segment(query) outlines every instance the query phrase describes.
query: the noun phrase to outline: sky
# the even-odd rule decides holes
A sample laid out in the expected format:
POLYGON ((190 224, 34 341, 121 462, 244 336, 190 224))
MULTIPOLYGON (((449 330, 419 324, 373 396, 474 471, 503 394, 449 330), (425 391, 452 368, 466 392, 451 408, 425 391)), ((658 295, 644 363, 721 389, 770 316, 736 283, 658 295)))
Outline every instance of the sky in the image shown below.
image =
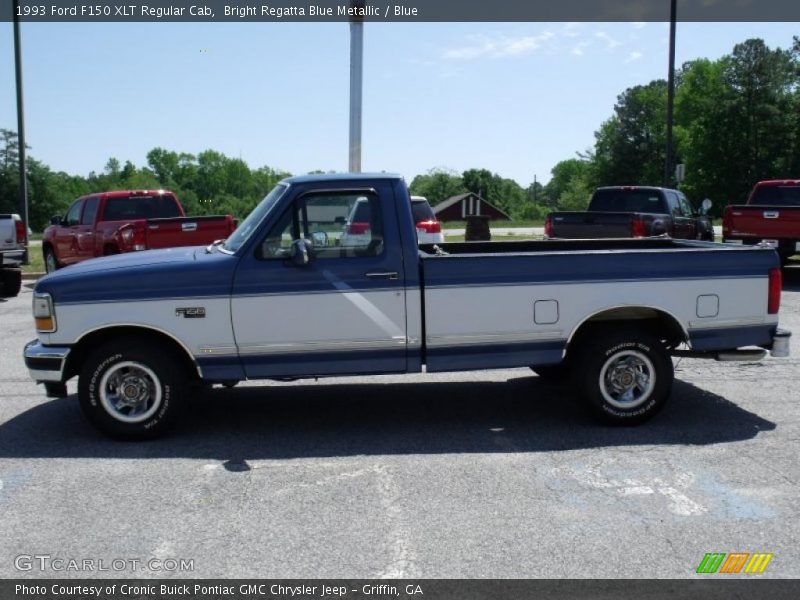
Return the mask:
MULTIPOLYGON (((194 154, 210 148, 244 160, 253 168, 265 165, 294 173, 348 169, 349 24, 343 23, 216 23, 21 23, 26 127, 30 155, 57 170, 83 175, 102 170, 110 156, 144 167, 148 150, 157 147, 194 154)), ((660 23, 367 23, 364 27, 363 171, 395 171, 410 179, 433 168, 485 168, 528 186, 534 179, 546 183, 553 165, 593 146, 595 130, 612 114, 616 97, 628 87, 667 77, 668 24, 660 23)), ((799 23, 679 23, 677 37, 677 64, 700 57, 718 58, 749 37, 762 37, 769 46, 788 48, 800 30, 799 23)), ((0 22, 0 128, 16 130, 12 24, 0 22)))

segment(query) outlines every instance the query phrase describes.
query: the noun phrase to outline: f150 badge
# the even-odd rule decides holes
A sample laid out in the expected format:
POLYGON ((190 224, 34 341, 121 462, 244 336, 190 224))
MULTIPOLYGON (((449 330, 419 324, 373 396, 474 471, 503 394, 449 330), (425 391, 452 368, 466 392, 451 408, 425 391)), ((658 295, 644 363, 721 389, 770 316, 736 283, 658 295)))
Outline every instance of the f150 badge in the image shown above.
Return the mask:
POLYGON ((175 313, 176 317, 182 316, 185 318, 205 318, 206 312, 204 307, 180 307, 175 309, 175 313))

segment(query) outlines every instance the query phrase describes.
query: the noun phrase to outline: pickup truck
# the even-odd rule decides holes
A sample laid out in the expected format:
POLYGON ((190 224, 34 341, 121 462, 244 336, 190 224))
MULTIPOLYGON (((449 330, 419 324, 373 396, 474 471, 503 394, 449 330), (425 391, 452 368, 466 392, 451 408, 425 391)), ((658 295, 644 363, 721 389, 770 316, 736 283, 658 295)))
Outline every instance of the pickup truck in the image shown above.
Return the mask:
POLYGON ((745 205, 730 205, 725 208, 723 215, 723 242, 754 244, 763 242, 776 248, 783 263, 800 250, 800 180, 769 180, 756 183, 745 205))
POLYGON ((25 225, 18 214, 0 214, 0 297, 12 297, 17 296, 21 288, 22 275, 20 267, 27 262, 27 233, 25 225))
MULTIPOLYGON (((545 223, 545 237, 549 239, 576 239, 645 237, 666 235, 678 239, 714 240, 713 226, 710 218, 696 214, 691 204, 681 191, 655 187, 629 186, 599 187, 593 194, 586 212, 554 212, 549 214, 545 223)), ((710 201, 703 206, 706 211, 710 208, 710 201)))
POLYGON ((141 439, 160 435, 191 404, 197 386, 260 379, 288 380, 303 378, 529 367, 548 377, 568 372, 578 391, 598 417, 616 424, 642 423, 662 408, 670 395, 673 378, 672 355, 734 360, 789 355, 789 332, 777 329, 782 275, 773 249, 670 239, 490 242, 419 245, 407 187, 401 176, 385 174, 330 174, 293 177, 281 181, 226 240, 203 247, 160 250, 101 258, 45 276, 34 286, 33 311, 38 338, 25 346, 24 358, 33 380, 44 382, 48 396, 66 396, 66 380, 78 376, 78 400, 88 420, 102 432, 114 438, 141 439), (327 232, 337 230, 356 202, 370 204, 364 244, 333 244, 327 232))
POLYGON ((61 267, 77 263, 91 258, 142 250, 207 244, 215 240, 226 238, 235 228, 235 220, 231 215, 219 216, 186 217, 182 206, 174 194, 164 190, 108 191, 84 196, 75 201, 64 216, 54 216, 44 233, 42 247, 45 269, 50 273, 61 267))

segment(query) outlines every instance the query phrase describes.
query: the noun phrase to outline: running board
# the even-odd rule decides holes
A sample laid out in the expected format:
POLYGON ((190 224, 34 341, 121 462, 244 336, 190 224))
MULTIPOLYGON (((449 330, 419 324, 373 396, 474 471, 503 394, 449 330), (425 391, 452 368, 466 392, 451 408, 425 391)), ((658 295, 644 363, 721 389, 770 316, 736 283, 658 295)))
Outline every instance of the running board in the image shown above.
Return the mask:
POLYGON ((671 352, 672 356, 680 358, 688 358, 711 359, 723 362, 732 362, 737 361, 752 362, 764 359, 768 353, 765 349, 758 348, 756 349, 741 349, 718 352, 701 352, 686 350, 675 350, 671 352))

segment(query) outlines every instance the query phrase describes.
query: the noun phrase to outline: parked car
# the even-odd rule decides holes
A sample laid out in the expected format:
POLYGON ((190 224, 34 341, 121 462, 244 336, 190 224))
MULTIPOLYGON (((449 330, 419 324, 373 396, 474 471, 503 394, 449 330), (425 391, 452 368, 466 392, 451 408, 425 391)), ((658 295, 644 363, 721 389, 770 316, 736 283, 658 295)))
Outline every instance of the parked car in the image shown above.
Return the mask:
POLYGON ((441 224, 437 218, 427 199, 422 196, 411 196, 412 215, 416 226, 418 240, 420 244, 441 244, 445 242, 441 224))
POLYGON ((13 297, 19 294, 22 279, 21 266, 27 262, 27 242, 28 238, 25 225, 18 214, 0 214, 0 297, 13 297))
POLYGON ((219 216, 187 217, 177 197, 171 192, 163 190, 135 190, 106 192, 84 196, 75 201, 64 216, 54 216, 43 237, 42 249, 46 271, 50 273, 61 267, 77 263, 91 258, 135 251, 205 244, 228 237, 235 230, 235 221, 231 215, 219 216))
POLYGON ((759 360, 771 349, 773 356, 788 356, 788 332, 777 329, 782 277, 776 254, 770 249, 670 239, 482 242, 419 246, 407 187, 399 175, 342 174, 292 177, 278 184, 224 243, 203 247, 116 256, 71 267, 39 279, 34 290, 33 313, 39 338, 25 346, 24 357, 32 379, 45 383, 49 396, 66 395, 65 381, 78 375, 79 402, 90 423, 113 438, 143 439, 161 434, 190 402, 194 384, 251 380, 452 371, 530 366, 544 374, 563 369, 596 416, 619 425, 639 423, 658 413, 671 394, 674 356, 735 360, 759 360), (370 244, 352 251, 331 244, 320 233, 331 221, 329 205, 346 206, 358 199, 369 207, 370 244))
POLYGON ((759 182, 754 186, 745 205, 730 205, 725 208, 723 215, 723 242, 754 244, 763 242, 775 248, 784 264, 793 254, 800 252, 800 180, 769 180, 759 182))
MULTIPOLYGON (((698 214, 683 193, 677 190, 656 187, 634 186, 600 187, 594 191, 586 212, 554 212, 549 214, 545 223, 545 234, 546 238, 569 239, 617 238, 632 237, 636 238, 665 235, 678 239, 714 240, 713 225, 709 217, 698 214)), ((703 208, 706 214, 711 205, 709 200, 703 208)))

